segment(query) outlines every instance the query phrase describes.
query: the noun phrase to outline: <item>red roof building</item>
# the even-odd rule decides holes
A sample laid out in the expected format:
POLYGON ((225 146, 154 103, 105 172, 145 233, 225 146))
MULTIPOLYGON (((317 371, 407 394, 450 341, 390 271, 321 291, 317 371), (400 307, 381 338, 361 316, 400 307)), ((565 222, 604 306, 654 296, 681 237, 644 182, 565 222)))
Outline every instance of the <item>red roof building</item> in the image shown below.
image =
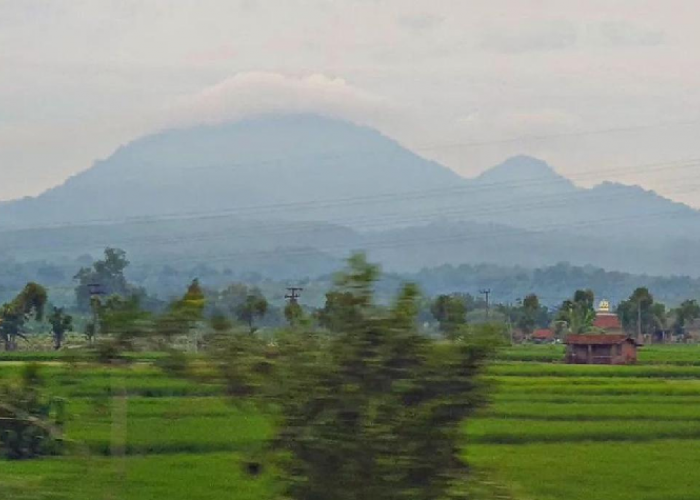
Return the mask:
POLYGON ((533 341, 538 343, 551 342, 555 340, 555 335, 553 331, 549 329, 539 329, 534 331, 531 337, 533 341))
POLYGON ((596 317, 593 323, 593 327, 608 332, 623 333, 621 324, 616 314, 612 312, 610 304, 607 300, 602 300, 596 313, 596 317))
POLYGON ((621 331, 622 327, 618 317, 614 314, 610 313, 601 313, 599 312, 596 317, 593 323, 593 327, 609 331, 615 330, 616 331, 621 331))
POLYGON ((623 334, 585 334, 581 335, 568 335, 566 339, 566 363, 583 364, 611 364, 616 365, 637 363, 637 342, 623 334))

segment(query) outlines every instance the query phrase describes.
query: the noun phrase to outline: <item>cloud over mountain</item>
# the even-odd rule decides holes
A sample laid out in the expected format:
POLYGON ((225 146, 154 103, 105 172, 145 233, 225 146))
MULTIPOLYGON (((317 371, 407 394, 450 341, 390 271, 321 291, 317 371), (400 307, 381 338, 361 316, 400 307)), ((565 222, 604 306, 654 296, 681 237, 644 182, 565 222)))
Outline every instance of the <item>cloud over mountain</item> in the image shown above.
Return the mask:
POLYGON ((255 116, 276 113, 313 113, 363 124, 376 124, 382 116, 397 112, 387 101, 352 85, 342 78, 336 78, 318 73, 302 76, 294 76, 271 72, 244 72, 232 76, 224 80, 180 101, 168 120, 173 124, 180 126, 206 124, 213 124, 255 116))

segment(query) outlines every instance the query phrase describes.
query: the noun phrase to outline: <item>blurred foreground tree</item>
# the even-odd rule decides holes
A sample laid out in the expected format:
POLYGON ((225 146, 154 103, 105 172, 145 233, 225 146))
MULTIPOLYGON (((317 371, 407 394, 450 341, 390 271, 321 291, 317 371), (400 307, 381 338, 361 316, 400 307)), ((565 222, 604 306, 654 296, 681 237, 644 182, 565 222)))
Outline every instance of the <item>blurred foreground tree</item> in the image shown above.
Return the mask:
MULTIPOLYGON (((429 339, 418 332, 416 321, 419 308, 419 293, 415 286, 406 284, 390 308, 377 305, 374 300, 374 285, 380 271, 358 254, 350 259, 348 269, 338 277, 323 314, 324 322, 333 330, 331 334, 295 330, 277 338, 273 382, 266 387, 280 413, 276 447, 282 458, 280 464, 289 498, 301 500, 402 500, 409 499, 432 500, 463 498, 467 469, 462 460, 463 420, 485 402, 485 386, 479 375, 494 346, 495 326, 487 325, 451 341, 429 339)), ((247 359, 263 359, 259 341, 256 355, 247 359)), ((255 386, 249 374, 243 389, 255 386)), ((264 363, 251 363, 258 368, 264 363)))
POLYGON ((23 367, 20 379, 16 382, 4 382, 0 387, 0 455, 10 459, 24 459, 59 453, 62 447, 62 429, 65 418, 63 401, 59 399, 48 400, 42 393, 43 381, 37 364, 28 364, 23 367))

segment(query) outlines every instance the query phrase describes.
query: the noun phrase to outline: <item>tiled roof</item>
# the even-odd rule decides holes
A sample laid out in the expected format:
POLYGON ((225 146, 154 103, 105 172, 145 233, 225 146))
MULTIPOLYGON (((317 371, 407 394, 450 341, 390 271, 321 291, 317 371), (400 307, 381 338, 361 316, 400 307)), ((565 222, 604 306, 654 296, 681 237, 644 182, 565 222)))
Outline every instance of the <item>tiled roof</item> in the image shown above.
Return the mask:
POLYGON ((606 330, 621 330, 622 328, 619 320, 617 316, 612 314, 599 313, 596 317, 593 323, 594 327, 606 330))
POLYGON ((573 334, 566 337, 566 343, 574 345, 610 345, 621 344, 627 341, 635 342, 626 335, 587 334, 583 334, 575 335, 573 334))
POLYGON ((537 339, 547 340, 555 338, 554 337, 554 332, 548 329, 538 329, 532 334, 532 338, 537 339))

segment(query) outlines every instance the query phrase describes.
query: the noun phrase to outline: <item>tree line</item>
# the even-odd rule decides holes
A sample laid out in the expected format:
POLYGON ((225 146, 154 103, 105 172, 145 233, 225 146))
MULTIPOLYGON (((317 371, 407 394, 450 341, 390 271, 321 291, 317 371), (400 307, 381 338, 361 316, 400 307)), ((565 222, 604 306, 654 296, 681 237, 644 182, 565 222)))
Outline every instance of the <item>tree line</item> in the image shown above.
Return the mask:
MULTIPOLYGON (((125 274, 130 263, 124 250, 107 248, 102 259, 82 268, 75 274, 75 307, 73 312, 49 304, 47 289, 37 283, 29 283, 10 301, 0 307, 0 341, 6 351, 17 350, 19 341, 27 340, 32 330, 49 331, 54 349, 61 349, 67 337, 80 324, 87 343, 92 344, 100 331, 113 319, 133 318, 131 329, 138 324, 141 330, 148 330, 153 338, 171 339, 185 335, 186 328, 178 328, 177 300, 170 304, 150 296, 146 290, 129 282, 125 274), (44 322, 43 330, 35 325, 44 322)), ((432 298, 421 295, 418 299, 417 321, 426 333, 451 335, 469 323, 499 322, 528 339, 536 329, 549 328, 560 338, 569 333, 597 332, 594 323, 596 315, 594 293, 589 289, 580 289, 555 308, 547 308, 534 292, 513 303, 496 303, 488 310, 483 298, 466 293, 441 294, 432 298)), ((321 308, 303 307, 296 298, 280 306, 271 304, 259 287, 240 283, 233 283, 221 289, 206 289, 194 278, 187 293, 201 295, 204 305, 201 314, 209 319, 213 329, 223 329, 235 324, 244 324, 252 333, 261 326, 274 327, 312 323, 323 328, 332 329, 336 310, 345 310, 349 296, 334 289, 326 293, 324 304, 321 308)), ((625 332, 650 336, 656 340, 687 339, 694 321, 700 317, 700 306, 695 299, 685 299, 678 307, 669 308, 657 301, 647 288, 639 287, 616 306, 615 311, 625 332)), ((192 339, 187 342, 196 351, 198 339, 192 339)))

